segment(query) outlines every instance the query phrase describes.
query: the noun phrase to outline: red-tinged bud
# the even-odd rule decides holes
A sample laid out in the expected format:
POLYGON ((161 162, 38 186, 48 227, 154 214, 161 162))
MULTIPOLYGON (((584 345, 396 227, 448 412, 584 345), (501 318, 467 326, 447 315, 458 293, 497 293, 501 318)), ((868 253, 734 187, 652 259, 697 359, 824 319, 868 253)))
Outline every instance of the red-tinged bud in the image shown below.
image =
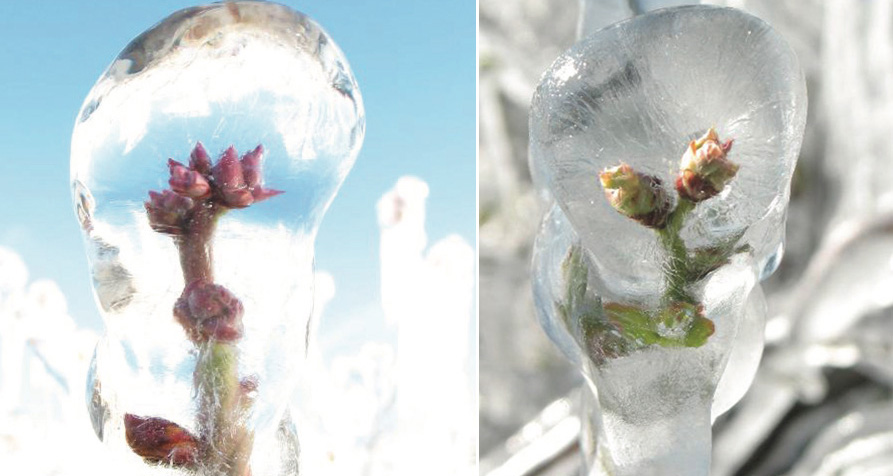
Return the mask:
POLYGON ((257 187, 252 190, 252 195, 254 199, 254 203, 262 201, 274 196, 284 193, 284 191, 262 188, 264 187, 257 187))
POLYGON ((125 435, 127 443, 134 452, 148 462, 153 463, 163 463, 178 467, 194 467, 197 462, 199 450, 198 440, 185 429, 174 423, 164 419, 149 417, 145 418, 130 414, 124 414, 125 435))
POLYGON ((222 199, 222 204, 230 208, 243 208, 249 206, 254 201, 254 197, 245 182, 242 167, 237 154, 233 146, 230 146, 224 153, 212 169, 212 175, 214 179, 214 183, 222 199))
POLYGON ((670 203, 659 179, 655 177, 637 172, 630 166, 626 164, 621 164, 612 168, 606 169, 599 174, 600 181, 605 191, 606 197, 613 208, 622 214, 639 222, 648 227, 660 229, 664 227, 668 216, 670 203))
POLYGON ((737 173, 739 166, 726 158, 732 146, 732 140, 721 143, 715 129, 710 128, 704 136, 697 140, 690 143, 681 160, 679 173, 676 180, 676 188, 681 197, 697 202, 711 198, 721 192, 737 173))
POLYGON ((263 176, 261 163, 263 159, 263 154, 264 150, 262 145, 258 145, 254 150, 243 155, 240 161, 243 172, 244 181, 249 189, 253 189, 261 184, 263 176))
POLYGON ((190 155, 189 167, 193 170, 198 172, 206 176, 210 174, 211 170, 211 161, 207 152, 201 143, 197 141, 196 145, 190 155))
POLYGON ((263 182, 263 176, 262 163, 264 150, 262 145, 258 145, 254 150, 243 155, 241 162, 244 180, 252 195, 254 203, 259 202, 280 194, 284 192, 277 190, 264 188, 262 184, 263 182))
POLYGON ((189 169, 179 162, 169 159, 170 176, 169 183, 172 190, 181 195, 196 199, 200 199, 205 198, 210 195, 210 186, 204 176, 197 172, 189 169))
POLYGON ((244 311, 241 301, 223 286, 198 280, 189 284, 184 290, 174 307, 174 315, 178 322, 182 325, 193 342, 205 342, 212 339, 223 342, 230 342, 240 339, 243 333, 242 315, 244 311))
POLYGON ((175 235, 182 234, 184 225, 188 218, 189 213, 194 204, 193 200, 187 197, 182 196, 170 190, 165 190, 161 193, 150 191, 149 194, 150 199, 144 203, 147 213, 150 225, 155 231, 175 235))

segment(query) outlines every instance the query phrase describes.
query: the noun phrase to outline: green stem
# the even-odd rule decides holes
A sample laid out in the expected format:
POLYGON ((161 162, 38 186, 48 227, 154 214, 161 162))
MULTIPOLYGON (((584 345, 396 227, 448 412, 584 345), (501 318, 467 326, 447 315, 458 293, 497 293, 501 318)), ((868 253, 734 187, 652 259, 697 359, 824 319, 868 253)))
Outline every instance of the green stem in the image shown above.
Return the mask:
POLYGON ((242 394, 238 372, 239 349, 232 343, 223 343, 211 340, 202 346, 195 372, 197 392, 200 400, 199 422, 201 438, 205 443, 201 460, 208 466, 214 469, 214 474, 221 474, 242 476, 250 474, 249 459, 253 436, 245 426, 250 407, 242 394))
POLYGON ((681 228, 687 215, 694 208, 695 203, 681 197, 676 207, 669 215, 666 226, 658 231, 661 242, 668 255, 665 265, 665 274, 667 281, 667 289, 663 297, 664 304, 667 305, 673 302, 684 302, 696 305, 696 301, 686 290, 688 271, 688 253, 684 242, 680 235, 681 228))

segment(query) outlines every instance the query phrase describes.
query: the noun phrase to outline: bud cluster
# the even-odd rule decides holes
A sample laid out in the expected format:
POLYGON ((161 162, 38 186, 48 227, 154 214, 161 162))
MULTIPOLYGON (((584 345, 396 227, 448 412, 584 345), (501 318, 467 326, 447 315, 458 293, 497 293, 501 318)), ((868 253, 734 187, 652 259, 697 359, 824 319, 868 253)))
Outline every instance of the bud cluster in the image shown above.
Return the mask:
POLYGON ((263 187, 262 167, 263 149, 261 145, 239 158, 235 148, 230 146, 213 166, 210 157, 200 141, 191 152, 188 166, 172 159, 168 160, 170 190, 159 192, 150 191, 145 206, 151 227, 158 232, 174 235, 183 234, 188 226, 194 210, 198 207, 218 206, 228 209, 248 207, 253 203, 265 200, 283 192, 263 187))
MULTIPOLYGON (((714 128, 710 128, 704 136, 697 140, 691 141, 683 155, 675 182, 675 187, 680 198, 695 203, 711 198, 721 192, 737 173, 739 166, 726 158, 732 147, 732 140, 721 142, 714 128)), ((612 207, 620 213, 651 228, 660 229, 664 227, 671 212, 670 202, 660 180, 656 177, 638 172, 627 164, 622 163, 617 166, 603 170, 599 175, 606 196, 612 207)))
POLYGON ((174 306, 174 316, 186 331, 191 341, 198 343, 206 342, 212 339, 219 342, 232 342, 241 338, 243 333, 242 317, 244 310, 241 301, 231 292, 223 286, 200 280, 188 284, 174 306))
POLYGON ((690 285, 726 261, 735 249, 733 244, 724 247, 690 251, 679 233, 686 216, 698 203, 718 195, 736 175, 739 166, 727 159, 733 140, 721 142, 715 129, 711 128, 700 138, 690 142, 682 157, 674 185, 679 197, 674 207, 659 178, 637 171, 625 163, 604 170, 598 175, 607 200, 617 212, 656 231, 666 252, 666 260, 662 269, 667 283, 661 306, 657 309, 649 309, 640 305, 592 300, 587 296, 586 267, 578 250, 573 249, 563 264, 567 293, 564 303, 558 303, 558 310, 566 322, 580 321, 571 327, 581 331, 576 334, 597 364, 610 358, 624 355, 641 346, 659 345, 666 347, 701 347, 715 332, 714 322, 706 317, 703 305, 691 294, 690 285))

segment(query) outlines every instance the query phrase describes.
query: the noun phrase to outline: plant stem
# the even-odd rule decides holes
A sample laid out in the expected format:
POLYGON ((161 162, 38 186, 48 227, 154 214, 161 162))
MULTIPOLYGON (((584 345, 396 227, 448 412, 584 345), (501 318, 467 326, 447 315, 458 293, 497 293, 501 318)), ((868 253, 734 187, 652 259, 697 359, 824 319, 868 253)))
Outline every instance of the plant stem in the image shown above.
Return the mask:
MULTIPOLYGON (((251 403, 243 396, 238 371, 239 350, 235 343, 211 340, 197 345, 199 353, 194 374, 194 382, 199 401, 198 419, 199 427, 199 438, 202 444, 200 461, 216 475, 241 476, 250 476, 249 459, 253 436, 244 425, 251 403)), ((198 204, 183 235, 179 236, 176 242, 179 250, 181 267, 186 285, 199 280, 213 283, 213 257, 212 240, 217 221, 228 209, 212 204, 198 204)))
POLYGON ((244 476, 250 474, 249 463, 249 455, 253 440, 252 436, 245 426, 249 406, 245 404, 239 381, 238 370, 239 351, 235 344, 219 342, 212 340, 201 346, 198 362, 195 370, 196 386, 200 401, 199 422, 201 439, 205 442, 201 460, 217 474, 244 476))
POLYGON ((665 265, 665 274, 667 281, 667 289, 663 297, 664 304, 667 305, 673 302, 684 302, 692 304, 696 304, 695 300, 685 289, 688 279, 688 256, 685 244, 680 234, 686 216, 694 207, 696 203, 684 198, 680 198, 676 208, 670 213, 665 228, 657 230, 662 244, 668 255, 665 265))
POLYGON ((198 204, 183 235, 177 237, 175 241, 179 251, 181 267, 183 272, 185 286, 197 280, 202 280, 213 283, 213 256, 211 242, 219 218, 228 210, 213 204, 198 204))

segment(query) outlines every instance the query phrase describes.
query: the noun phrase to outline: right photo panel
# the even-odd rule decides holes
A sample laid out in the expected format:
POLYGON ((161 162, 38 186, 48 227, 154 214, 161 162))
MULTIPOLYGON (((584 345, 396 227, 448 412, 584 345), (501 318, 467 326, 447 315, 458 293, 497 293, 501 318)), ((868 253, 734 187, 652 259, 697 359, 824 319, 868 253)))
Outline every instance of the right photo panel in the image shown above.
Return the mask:
POLYGON ((479 474, 493 476, 738 476, 893 475, 893 163, 893 148, 887 139, 893 114, 893 1, 685 0, 479 0, 479 474))

